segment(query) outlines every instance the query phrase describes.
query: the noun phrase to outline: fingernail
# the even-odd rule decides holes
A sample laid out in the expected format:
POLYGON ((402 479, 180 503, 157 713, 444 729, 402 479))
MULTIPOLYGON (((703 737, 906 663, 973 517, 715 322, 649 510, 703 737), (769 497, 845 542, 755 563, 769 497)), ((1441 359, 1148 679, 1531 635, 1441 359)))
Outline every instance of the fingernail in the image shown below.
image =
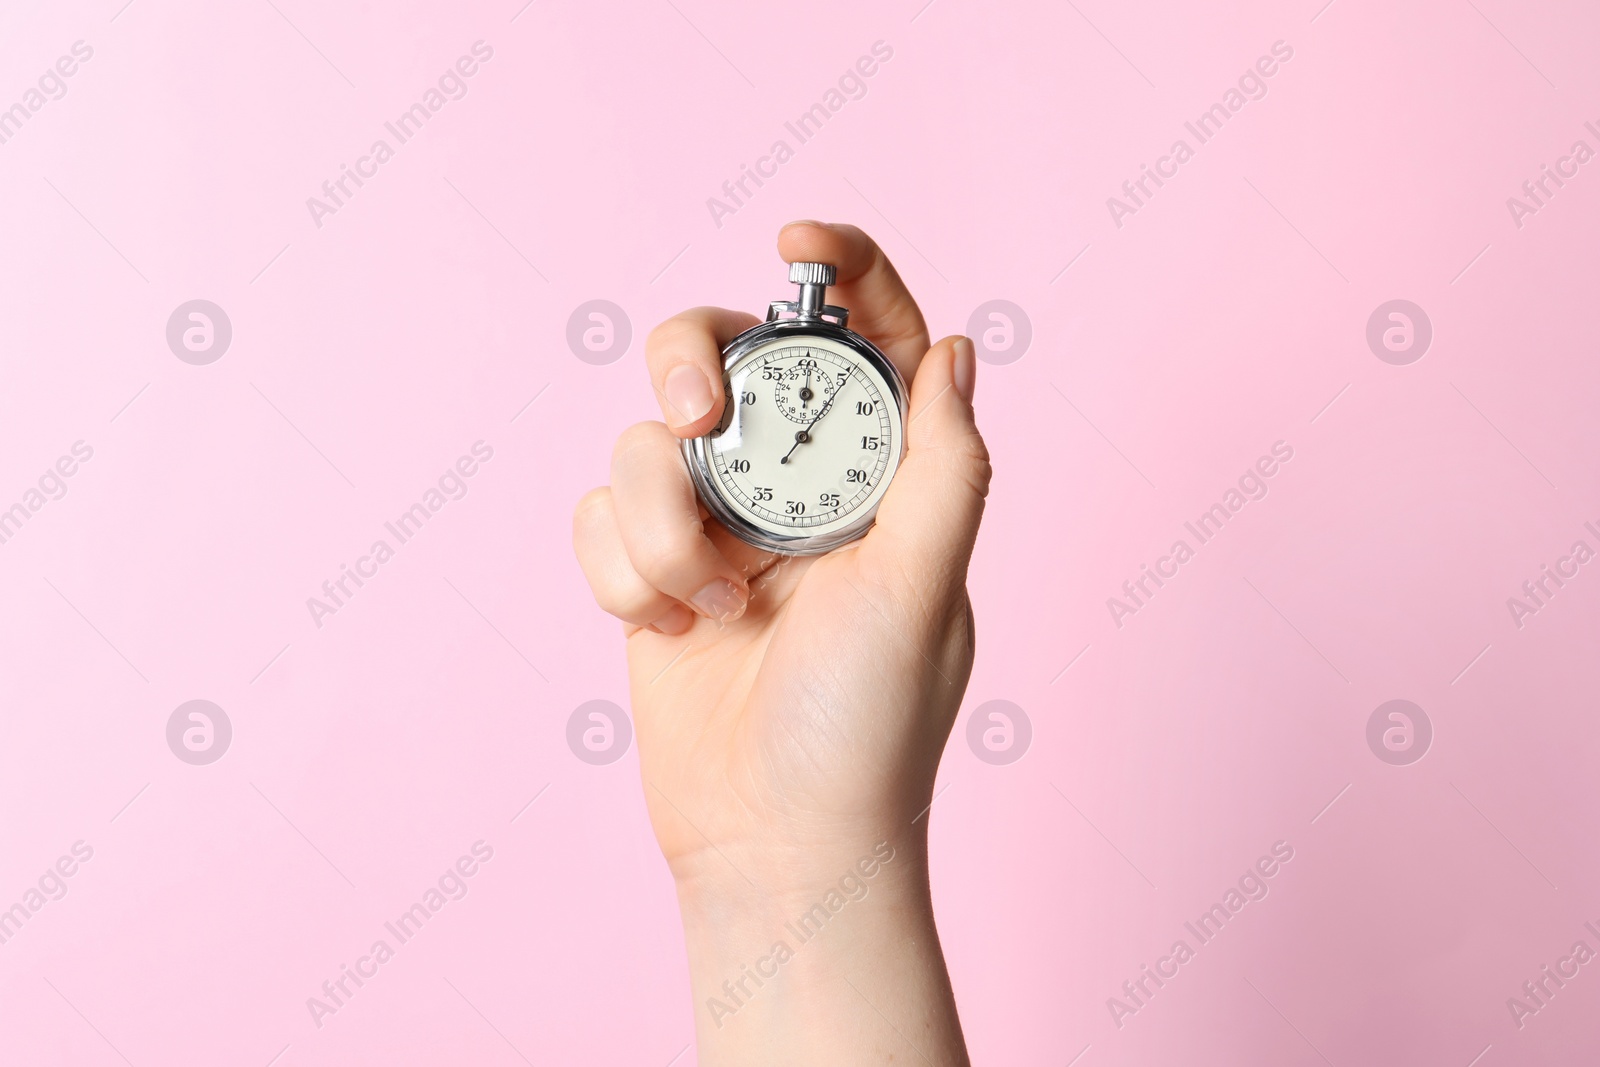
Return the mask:
POLYGON ((964 400, 970 404, 974 398, 976 369, 975 352, 972 341, 965 337, 960 337, 954 343, 953 379, 955 387, 964 400))
POLYGON ((690 604, 703 616, 720 621, 732 621, 742 615, 746 606, 746 601, 736 586, 726 579, 718 578, 709 583, 690 599, 690 604))
POLYGON ((699 369, 689 364, 680 364, 669 372, 663 383, 663 392, 676 419, 675 425, 690 425, 706 415, 712 408, 712 395, 709 381, 699 369))
POLYGON ((795 220, 785 224, 784 228, 796 225, 807 225, 825 228, 829 225, 820 221, 809 219, 795 220))

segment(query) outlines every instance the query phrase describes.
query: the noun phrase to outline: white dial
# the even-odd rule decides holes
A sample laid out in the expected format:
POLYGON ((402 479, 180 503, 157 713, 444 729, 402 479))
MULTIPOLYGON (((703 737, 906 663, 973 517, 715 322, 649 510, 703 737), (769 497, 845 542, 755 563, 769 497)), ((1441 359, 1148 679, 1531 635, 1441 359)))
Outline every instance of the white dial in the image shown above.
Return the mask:
POLYGON ((711 490, 738 515, 757 527, 775 534, 807 537, 832 533, 850 525, 878 503, 898 467, 903 435, 900 401, 878 368, 850 347, 825 336, 801 335, 773 339, 744 354, 727 370, 728 404, 721 424, 706 441, 711 490))

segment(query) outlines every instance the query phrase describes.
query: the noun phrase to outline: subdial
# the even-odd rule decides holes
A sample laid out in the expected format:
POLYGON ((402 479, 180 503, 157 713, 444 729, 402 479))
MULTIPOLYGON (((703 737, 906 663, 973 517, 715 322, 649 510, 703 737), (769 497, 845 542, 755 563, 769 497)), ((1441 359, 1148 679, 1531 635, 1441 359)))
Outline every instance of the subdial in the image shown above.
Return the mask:
POLYGON ((837 386, 832 373, 807 366, 788 369, 774 385, 774 397, 777 407, 789 420, 802 425, 809 425, 833 396, 837 386))

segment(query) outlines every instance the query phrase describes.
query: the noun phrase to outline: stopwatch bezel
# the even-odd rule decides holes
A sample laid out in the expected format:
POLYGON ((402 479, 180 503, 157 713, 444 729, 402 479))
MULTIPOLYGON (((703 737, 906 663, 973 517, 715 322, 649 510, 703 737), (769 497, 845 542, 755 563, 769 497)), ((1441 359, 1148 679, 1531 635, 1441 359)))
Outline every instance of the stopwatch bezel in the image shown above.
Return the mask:
MULTIPOLYGON (((696 492, 713 517, 742 541, 757 548, 787 556, 818 556, 865 536, 873 525, 883 494, 844 527, 824 534, 779 534, 754 524, 722 496, 708 456, 709 434, 679 442, 696 492)), ((908 413, 908 388, 900 372, 879 348, 862 335, 823 319, 790 318, 765 321, 739 334, 722 350, 725 405, 733 405, 729 371, 752 350, 778 340, 788 341, 806 337, 818 337, 843 345, 881 375, 900 413, 899 448, 894 474, 905 457, 908 413)))

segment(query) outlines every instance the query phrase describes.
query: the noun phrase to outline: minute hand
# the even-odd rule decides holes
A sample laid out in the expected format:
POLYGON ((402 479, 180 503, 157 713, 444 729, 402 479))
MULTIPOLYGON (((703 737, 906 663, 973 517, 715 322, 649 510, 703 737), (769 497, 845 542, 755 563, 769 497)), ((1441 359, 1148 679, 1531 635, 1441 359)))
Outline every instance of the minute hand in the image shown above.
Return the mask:
POLYGON ((780 460, 780 464, 787 464, 791 455, 799 445, 809 440, 810 432, 826 415, 852 375, 855 368, 852 366, 840 382, 832 395, 820 410, 818 414, 805 429, 796 435, 796 440, 789 450, 780 460))

